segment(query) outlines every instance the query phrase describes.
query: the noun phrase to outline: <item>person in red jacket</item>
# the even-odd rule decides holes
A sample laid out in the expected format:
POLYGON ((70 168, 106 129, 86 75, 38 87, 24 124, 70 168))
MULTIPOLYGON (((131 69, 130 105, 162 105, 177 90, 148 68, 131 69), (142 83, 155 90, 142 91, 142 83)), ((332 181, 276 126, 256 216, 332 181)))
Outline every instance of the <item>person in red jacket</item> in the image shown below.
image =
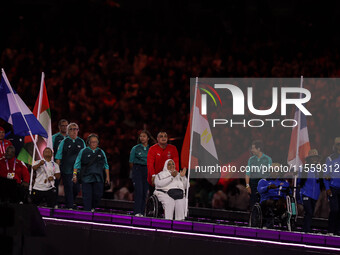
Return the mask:
POLYGON ((23 184, 21 185, 27 188, 30 180, 30 175, 27 168, 23 162, 15 158, 15 149, 13 145, 10 145, 6 150, 4 158, 0 159, 0 177, 14 180, 19 184, 23 184))
POLYGON ((4 128, 0 126, 0 159, 5 157, 5 154, 7 147, 8 147, 13 144, 11 142, 5 139, 4 140, 5 134, 5 130, 4 128))
MULTIPOLYGON (((150 147, 147 157, 147 161, 148 175, 147 179, 150 185, 154 186, 153 177, 154 176, 163 170, 164 163, 169 159, 173 159, 175 163, 176 166, 179 166, 179 158, 177 149, 174 145, 168 144, 168 137, 166 131, 162 131, 158 133, 157 137, 157 141, 158 143, 150 147)), ((175 170, 179 171, 179 169, 175 170)))
POLYGON ((8 201, 14 203, 21 202, 19 203, 27 202, 28 194, 28 187, 30 179, 30 175, 27 168, 23 162, 15 158, 15 147, 12 145, 6 148, 5 157, 0 159, 0 182, 1 180, 0 189, 1 190, 0 199, 2 201, 8 201))

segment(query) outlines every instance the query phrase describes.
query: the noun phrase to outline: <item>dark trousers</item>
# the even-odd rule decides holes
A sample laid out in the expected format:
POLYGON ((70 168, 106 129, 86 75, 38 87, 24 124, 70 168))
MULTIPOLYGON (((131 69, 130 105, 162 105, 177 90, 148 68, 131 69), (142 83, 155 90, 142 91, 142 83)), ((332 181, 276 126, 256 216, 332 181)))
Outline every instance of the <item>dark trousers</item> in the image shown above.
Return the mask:
POLYGON ((274 226, 274 220, 275 216, 279 216, 283 214, 285 211, 286 210, 285 206, 286 200, 283 198, 281 198, 277 200, 270 199, 266 200, 261 203, 261 207, 263 218, 263 225, 267 227, 268 228, 273 228, 274 226))
POLYGON ((79 192, 79 183, 73 183, 72 178, 73 178, 73 174, 62 174, 62 179, 64 187, 65 197, 66 208, 73 208, 74 201, 79 192))
POLYGON ((41 203, 46 202, 48 207, 54 207, 56 203, 56 197, 55 192, 56 194, 56 189, 54 188, 51 189, 46 191, 41 191, 33 189, 33 193, 32 191, 33 197, 32 195, 33 202, 36 206, 43 204, 41 203))
POLYGON ((96 182, 92 183, 82 183, 82 191, 84 207, 84 210, 89 211, 92 209, 96 208, 99 203, 101 198, 102 198, 104 189, 104 183, 100 182, 96 182))
POLYGON ((251 178, 249 181, 249 184, 251 191, 249 204, 250 206, 250 210, 251 210, 257 201, 258 200, 257 191, 258 193, 257 189, 258 183, 260 179, 251 178))
POLYGON ((332 196, 330 197, 329 198, 330 211, 329 218, 329 222, 328 220, 329 225, 328 229, 329 233, 331 233, 339 235, 340 233, 340 188, 335 188, 331 187, 332 196))
POLYGON ((317 201, 307 196, 302 196, 304 209, 305 213, 304 218, 303 231, 306 232, 311 232, 311 228, 312 220, 314 213, 315 206, 317 201))
POLYGON ((135 199, 134 206, 134 214, 141 213, 139 214, 144 214, 147 193, 149 188, 149 185, 147 181, 147 175, 148 169, 147 171, 147 166, 135 164, 133 165, 132 174, 132 179, 134 186, 134 201, 135 199))
POLYGON ((56 204, 55 202, 56 206, 58 203, 58 199, 59 189, 60 179, 58 180, 59 179, 55 179, 55 186, 56 190, 55 194, 56 204))

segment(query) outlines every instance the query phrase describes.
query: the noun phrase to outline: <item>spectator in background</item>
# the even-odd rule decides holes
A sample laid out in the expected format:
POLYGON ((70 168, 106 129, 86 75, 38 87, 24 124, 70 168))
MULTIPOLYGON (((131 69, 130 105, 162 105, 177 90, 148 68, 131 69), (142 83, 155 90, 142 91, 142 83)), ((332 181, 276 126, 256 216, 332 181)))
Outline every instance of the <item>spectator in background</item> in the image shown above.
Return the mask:
MULTIPOLYGON (((67 136, 67 127, 69 123, 68 122, 66 119, 62 119, 58 122, 58 126, 59 132, 53 135, 52 138, 53 148, 53 152, 56 156, 60 142, 67 136)), ((55 185, 56 191, 55 193, 56 197, 56 203, 58 198, 59 190, 60 178, 57 178, 55 181, 55 185)))
MULTIPOLYGON (((162 131, 158 133, 157 137, 157 141, 158 143, 150 147, 147 157, 148 181, 150 185, 154 186, 154 181, 153 183, 154 176, 163 170, 164 164, 168 159, 173 159, 175 163, 176 166, 179 166, 179 158, 177 149, 174 145, 168 144, 168 136, 166 132, 162 131)), ((179 171, 179 169, 176 170, 179 171)))
POLYGON ((251 149, 251 153, 254 155, 248 159, 248 167, 251 168, 247 170, 246 175, 245 182, 246 180, 246 188, 248 192, 250 195, 250 209, 253 207, 256 202, 256 193, 261 174, 261 173, 257 174, 253 172, 253 174, 250 170, 253 166, 253 169, 257 170, 261 170, 262 166, 264 166, 268 167, 272 165, 272 160, 270 157, 263 153, 263 142, 259 140, 256 140, 252 142, 251 149))
POLYGON ((138 144, 131 149, 129 162, 130 164, 130 168, 132 172, 132 179, 134 187, 134 214, 137 216, 142 216, 144 213, 147 194, 149 187, 147 180, 148 173, 147 164, 147 157, 150 145, 150 143, 153 144, 153 139, 151 135, 146 129, 140 132, 138 139, 138 144))
POLYGON ((334 145, 333 147, 334 153, 329 156, 326 160, 327 172, 326 177, 324 181, 326 190, 328 197, 330 206, 330 210, 328 223, 329 225, 328 232, 336 235, 340 235, 340 175, 338 171, 340 164, 340 137, 336 137, 334 141, 334 145))
POLYGON ((99 137, 95 134, 90 134, 87 139, 87 147, 81 150, 78 155, 74 165, 73 178, 74 183, 81 180, 82 186, 82 191, 84 207, 84 210, 89 211, 94 211, 103 195, 104 187, 104 183, 108 185, 110 184, 109 167, 107 160, 106 155, 104 151, 98 147, 99 143, 99 137))
POLYGON ((300 195, 303 203, 305 215, 304 218, 303 232, 311 232, 311 228, 312 218, 314 214, 315 207, 321 191, 320 185, 321 179, 318 172, 316 164, 320 164, 321 157, 316 149, 312 149, 308 152, 308 156, 306 158, 306 166, 303 170, 298 181, 300 188, 300 195))
POLYGON ((33 204, 40 205, 44 201, 46 202, 48 207, 54 207, 56 204, 56 194, 55 180, 60 179, 60 172, 59 165, 55 163, 52 159, 53 155, 52 148, 46 147, 43 152, 43 159, 32 167, 36 174, 35 180, 33 188, 33 204))
POLYGON ((74 201, 79 191, 79 184, 72 181, 73 177, 73 171, 75 162, 79 152, 85 147, 85 143, 82 139, 78 137, 79 128, 76 123, 70 123, 67 127, 67 137, 63 140, 61 142, 58 149, 56 156, 55 155, 56 162, 60 167, 61 176, 63 183, 64 187, 65 195, 66 208, 74 208, 74 201))
POLYGON ((0 159, 5 157, 6 149, 11 145, 13 144, 9 141, 5 139, 5 130, 4 128, 0 126, 0 159))

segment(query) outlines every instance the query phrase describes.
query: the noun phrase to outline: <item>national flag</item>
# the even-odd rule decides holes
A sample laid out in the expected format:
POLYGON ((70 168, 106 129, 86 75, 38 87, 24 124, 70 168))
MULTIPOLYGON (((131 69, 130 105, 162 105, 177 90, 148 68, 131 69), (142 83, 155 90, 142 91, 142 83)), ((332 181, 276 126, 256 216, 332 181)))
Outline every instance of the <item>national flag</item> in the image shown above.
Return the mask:
POLYGON ((14 134, 21 136, 26 136, 30 135, 29 130, 34 134, 40 135, 46 138, 49 136, 46 131, 26 105, 23 101, 11 86, 3 70, 2 71, 2 76, 0 82, 0 118, 13 125, 14 134))
POLYGON ((305 163, 305 159, 308 155, 310 148, 309 138, 308 133, 306 116, 297 108, 295 112, 294 118, 298 124, 296 125, 298 126, 293 127, 291 137, 288 155, 288 164, 293 167, 296 167, 296 170, 305 163), (298 158, 297 155, 297 148, 298 150, 298 158), (297 142, 298 138, 299 136, 299 142, 298 140, 297 142), (300 114, 300 119, 299 117, 300 114))
POLYGON ((204 173, 195 171, 196 166, 206 167, 211 166, 215 166, 219 164, 218 157, 214 141, 208 120, 206 115, 201 115, 201 94, 197 88, 196 103, 194 109, 191 113, 191 117, 188 124, 185 137, 183 143, 181 153, 181 164, 182 168, 188 168, 189 164, 190 144, 191 134, 191 123, 193 119, 192 128, 193 135, 192 144, 191 167, 190 178, 207 178, 212 184, 216 184, 220 176, 220 173, 209 174, 208 172, 204 173))
MULTIPOLYGON (((227 164, 225 164, 221 167, 225 166, 228 167, 228 166, 232 167, 233 166, 237 168, 235 169, 239 169, 243 166, 247 165, 247 164, 249 157, 249 151, 246 151, 237 158, 235 159, 231 162, 227 164)), ((222 170, 220 178, 218 182, 219 185, 223 185, 226 188, 230 182, 237 178, 240 178, 239 173, 234 172, 236 173, 230 172, 231 173, 223 172, 222 170)))
MULTIPOLYGON (((34 107, 33 113, 39 121, 46 131, 48 135, 48 139, 40 136, 37 137, 37 146, 41 155, 43 155, 43 150, 47 147, 51 148, 53 151, 52 140, 51 117, 50 107, 49 104, 46 87, 44 79, 44 74, 42 74, 42 77, 40 91, 34 107)), ((32 164, 33 150, 33 142, 30 137, 25 137, 25 144, 17 158, 29 164, 32 164)), ((37 159, 39 154, 37 152, 34 159, 37 159)))

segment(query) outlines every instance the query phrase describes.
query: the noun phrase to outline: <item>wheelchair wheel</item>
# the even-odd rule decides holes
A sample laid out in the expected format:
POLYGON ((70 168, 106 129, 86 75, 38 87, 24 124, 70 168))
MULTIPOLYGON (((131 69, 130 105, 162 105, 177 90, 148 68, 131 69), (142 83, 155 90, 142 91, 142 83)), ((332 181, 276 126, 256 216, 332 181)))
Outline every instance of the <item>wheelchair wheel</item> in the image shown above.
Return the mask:
POLYGON ((287 207, 287 217, 286 222, 287 226, 287 230, 290 231, 294 230, 296 225, 297 215, 297 208, 296 199, 293 197, 288 196, 286 197, 287 207))
POLYGON ((147 201, 145 211, 145 216, 147 217, 151 217, 160 218, 164 212, 162 205, 158 199, 156 195, 152 195, 147 201))
POLYGON ((251 227, 263 228, 262 227, 262 223, 263 217, 261 207, 259 203, 256 203, 252 209, 250 216, 249 225, 251 227))

